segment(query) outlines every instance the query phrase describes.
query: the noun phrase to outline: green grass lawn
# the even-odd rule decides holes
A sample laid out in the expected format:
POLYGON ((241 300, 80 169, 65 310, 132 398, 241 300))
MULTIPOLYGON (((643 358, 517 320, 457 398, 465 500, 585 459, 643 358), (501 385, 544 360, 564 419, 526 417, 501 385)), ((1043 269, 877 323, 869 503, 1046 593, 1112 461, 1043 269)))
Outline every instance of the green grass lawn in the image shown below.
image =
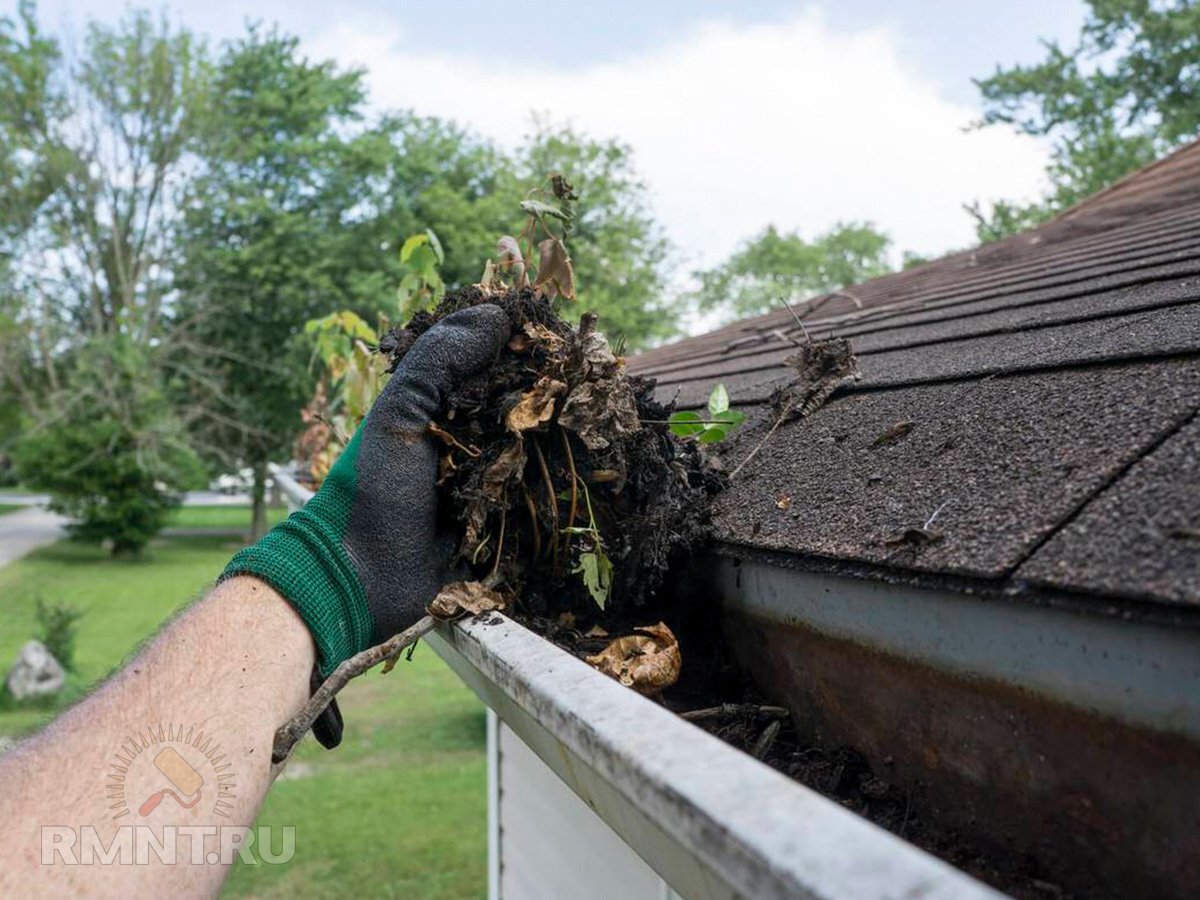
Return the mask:
MULTIPOLYGON (((296 827, 297 855, 286 865, 237 866, 227 884, 223 897, 331 898, 349 896, 424 898, 483 897, 486 892, 486 811, 485 724, 483 707, 427 647, 421 645, 412 663, 399 665, 388 677, 372 672, 355 682, 340 695, 348 729, 342 747, 326 753, 310 739, 301 745, 289 772, 273 787, 258 824, 296 827)), ((165 619, 205 589, 238 544, 227 538, 159 538, 139 560, 113 560, 98 549, 62 541, 0 569, 0 662, 6 666, 24 641, 35 635, 35 599, 72 602, 86 612, 80 623, 72 690, 76 695, 116 666, 165 619)), ((0 735, 18 735, 46 720, 54 711, 9 705, 0 708, 0 735)))
MULTIPOLYGON (((251 522, 251 510, 249 506, 222 506, 218 505, 204 506, 179 506, 171 514, 166 527, 243 529, 249 530, 251 522)), ((287 517, 286 508, 267 508, 268 524, 273 524, 287 517)))
POLYGON ((22 505, 18 504, 6 504, 0 503, 0 515, 14 512, 26 508, 22 505))

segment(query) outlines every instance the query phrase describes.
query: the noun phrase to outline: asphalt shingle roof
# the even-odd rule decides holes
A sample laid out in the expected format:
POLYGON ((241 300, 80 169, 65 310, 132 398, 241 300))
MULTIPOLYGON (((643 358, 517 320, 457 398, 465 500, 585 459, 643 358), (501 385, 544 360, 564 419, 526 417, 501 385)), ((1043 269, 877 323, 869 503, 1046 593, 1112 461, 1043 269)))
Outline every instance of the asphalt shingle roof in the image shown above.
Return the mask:
MULTIPOLYGON (((863 375, 807 420, 783 425, 717 503, 718 538, 727 545, 788 553, 801 559, 848 561, 895 570, 981 578, 1008 585, 1032 584, 1069 593, 1200 607, 1200 183, 1199 141, 1111 187, 1036 230, 794 306, 814 337, 849 337, 863 375), (904 530, 921 527, 938 508, 933 541, 904 540, 904 530), (879 441, 903 422, 899 438, 879 441)), ((725 382, 734 403, 750 413, 748 424, 721 451, 731 468, 759 442, 773 421, 767 399, 796 375, 783 363, 802 336, 790 313, 782 309, 639 355, 630 362, 631 371, 658 379, 658 396, 688 408, 702 405, 715 381, 725 382)))

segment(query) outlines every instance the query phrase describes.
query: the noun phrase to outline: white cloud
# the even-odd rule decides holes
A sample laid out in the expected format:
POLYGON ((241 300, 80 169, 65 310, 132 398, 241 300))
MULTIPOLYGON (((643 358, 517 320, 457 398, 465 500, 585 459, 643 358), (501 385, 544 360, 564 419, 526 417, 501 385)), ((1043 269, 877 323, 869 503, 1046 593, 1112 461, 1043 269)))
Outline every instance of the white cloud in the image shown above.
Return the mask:
POLYGON ((1044 149, 1031 139, 999 128, 963 133, 977 111, 942 99, 931 82, 919 76, 919 61, 900 61, 896 36, 883 29, 846 33, 832 31, 814 11, 805 11, 783 24, 740 26, 713 22, 649 53, 622 62, 559 71, 538 62, 535 39, 526 52, 500 46, 488 58, 453 57, 407 46, 402 34, 376 22, 340 24, 308 48, 314 53, 368 66, 374 104, 453 118, 501 141, 512 144, 527 130, 530 110, 546 111, 599 137, 616 136, 633 145, 637 167, 652 189, 655 210, 690 267, 721 260, 736 244, 770 222, 811 235, 843 219, 870 219, 891 234, 898 248, 934 253, 971 243, 974 231, 960 204, 976 198, 1033 197, 1043 182, 1044 149))

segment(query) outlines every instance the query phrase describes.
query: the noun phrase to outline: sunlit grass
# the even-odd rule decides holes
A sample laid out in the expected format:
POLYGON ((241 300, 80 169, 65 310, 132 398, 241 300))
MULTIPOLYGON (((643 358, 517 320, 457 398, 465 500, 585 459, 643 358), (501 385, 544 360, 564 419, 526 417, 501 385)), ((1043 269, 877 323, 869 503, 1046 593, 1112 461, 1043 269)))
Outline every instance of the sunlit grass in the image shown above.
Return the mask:
MULTIPOLYGON (((300 746, 287 776, 273 787, 258 823, 295 826, 297 854, 288 865, 237 866, 226 884, 225 897, 333 898, 350 896, 424 898, 482 897, 486 892, 486 807, 483 706, 424 644, 412 660, 387 676, 369 672, 340 695, 348 729, 342 747, 327 753, 309 739, 300 746)), ((227 537, 158 538, 138 560, 116 560, 100 549, 61 541, 0 569, 0 662, 6 664, 35 632, 35 599, 72 602, 83 610, 76 653, 78 673, 72 677, 70 694, 77 696, 123 660, 167 618, 205 590, 240 543, 227 537)), ((0 707, 0 735, 18 735, 51 717, 56 709, 8 704, 0 707)), ((203 527, 208 527, 221 516, 205 511, 203 527)))

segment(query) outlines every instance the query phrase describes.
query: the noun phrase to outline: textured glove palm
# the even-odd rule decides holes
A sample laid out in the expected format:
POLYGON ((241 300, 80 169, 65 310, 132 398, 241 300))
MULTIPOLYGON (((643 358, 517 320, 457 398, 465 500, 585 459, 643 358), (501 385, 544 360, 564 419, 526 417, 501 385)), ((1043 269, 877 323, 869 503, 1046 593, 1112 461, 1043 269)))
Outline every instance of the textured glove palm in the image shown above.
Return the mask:
POLYGON ((421 336, 406 354, 385 389, 314 497, 300 510, 231 560, 222 578, 250 574, 267 582, 289 601, 307 623, 317 647, 320 676, 325 677, 344 659, 414 624, 446 579, 452 541, 438 534, 435 486, 439 455, 427 428, 453 387, 494 360, 511 333, 507 317, 497 306, 481 305, 451 314, 421 336))

